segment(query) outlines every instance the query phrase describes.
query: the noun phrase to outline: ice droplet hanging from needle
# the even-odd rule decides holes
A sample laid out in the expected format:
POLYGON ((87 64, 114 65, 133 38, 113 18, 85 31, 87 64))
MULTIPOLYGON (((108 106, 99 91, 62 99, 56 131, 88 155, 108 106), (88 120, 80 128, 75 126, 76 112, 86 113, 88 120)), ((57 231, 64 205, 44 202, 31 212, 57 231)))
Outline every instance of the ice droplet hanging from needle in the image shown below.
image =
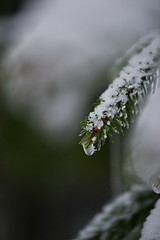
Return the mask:
POLYGON ((82 142, 83 149, 86 155, 90 156, 93 155, 93 154, 96 150, 93 144, 91 144, 88 148, 84 145, 86 145, 85 141, 83 144, 82 142))

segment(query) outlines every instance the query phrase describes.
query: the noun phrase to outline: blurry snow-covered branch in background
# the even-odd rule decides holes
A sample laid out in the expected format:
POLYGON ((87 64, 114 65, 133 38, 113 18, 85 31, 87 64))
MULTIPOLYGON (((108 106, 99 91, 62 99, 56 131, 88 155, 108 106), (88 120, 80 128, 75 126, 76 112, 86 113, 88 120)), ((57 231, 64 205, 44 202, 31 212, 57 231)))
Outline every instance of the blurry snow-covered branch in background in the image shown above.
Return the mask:
POLYGON ((160 216, 160 200, 158 200, 156 204, 154 209, 152 210, 150 214, 147 218, 142 231, 142 238, 141 236, 140 240, 152 240, 150 239, 156 240, 160 239, 160 230, 159 232, 160 224, 159 220, 160 216))
POLYGON ((127 0, 113 0, 107 1, 101 0, 97 2, 96 0, 67 0, 54 1, 49 0, 39 2, 39 6, 35 0, 34 6, 31 4, 11 23, 10 28, 14 28, 11 37, 12 41, 6 57, 4 61, 4 66, 7 73, 8 77, 4 84, 4 91, 11 106, 17 109, 27 109, 37 125, 48 131, 54 130, 62 134, 64 130, 73 133, 77 127, 86 103, 96 88, 96 83, 98 74, 111 63, 118 56, 130 46, 136 39, 145 34, 152 29, 159 27, 159 20, 160 8, 158 0, 151 1, 147 0, 130 2, 127 0))
POLYGON ((141 230, 140 230, 143 223, 149 212, 153 207, 158 197, 151 191, 144 187, 138 186, 134 186, 131 191, 123 194, 110 204, 105 206, 102 212, 96 215, 93 219, 83 230, 79 232, 79 234, 75 240, 86 240, 103 239, 107 240, 114 239, 138 239, 141 230))
POLYGON ((149 98, 146 106, 137 123, 137 128, 135 132, 134 133, 134 137, 132 143, 132 164, 135 171, 135 172, 140 179, 149 184, 151 183, 153 187, 153 188, 156 192, 160 193, 160 168, 159 163, 160 149, 159 145, 160 141, 160 110, 159 106, 160 98, 160 89, 157 89, 156 93, 149 98))

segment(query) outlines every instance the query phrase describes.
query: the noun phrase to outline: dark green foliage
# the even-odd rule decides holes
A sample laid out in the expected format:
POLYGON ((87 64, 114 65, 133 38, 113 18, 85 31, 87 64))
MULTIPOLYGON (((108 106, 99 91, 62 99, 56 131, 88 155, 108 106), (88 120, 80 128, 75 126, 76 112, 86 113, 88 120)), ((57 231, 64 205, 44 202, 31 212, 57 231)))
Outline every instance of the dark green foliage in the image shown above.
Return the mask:
POLYGON ((130 233, 133 229, 137 229, 140 238, 140 225, 142 229, 143 224, 150 211, 153 207, 158 198, 156 194, 155 194, 150 190, 143 187, 134 187, 130 192, 122 194, 119 198, 112 203, 105 207, 102 212, 95 217, 79 234, 75 240, 116 240, 125 239, 130 233))

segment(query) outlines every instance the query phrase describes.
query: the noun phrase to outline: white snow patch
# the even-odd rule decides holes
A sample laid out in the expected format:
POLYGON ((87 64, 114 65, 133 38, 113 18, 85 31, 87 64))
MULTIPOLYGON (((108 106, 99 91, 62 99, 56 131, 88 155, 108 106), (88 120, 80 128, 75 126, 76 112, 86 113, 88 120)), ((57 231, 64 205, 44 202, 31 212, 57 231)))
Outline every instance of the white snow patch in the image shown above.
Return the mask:
POLYGON ((143 228, 142 232, 142 236, 141 236, 140 240, 159 240, 160 238, 160 200, 158 200, 156 204, 154 209, 152 210, 150 215, 148 216, 143 228))

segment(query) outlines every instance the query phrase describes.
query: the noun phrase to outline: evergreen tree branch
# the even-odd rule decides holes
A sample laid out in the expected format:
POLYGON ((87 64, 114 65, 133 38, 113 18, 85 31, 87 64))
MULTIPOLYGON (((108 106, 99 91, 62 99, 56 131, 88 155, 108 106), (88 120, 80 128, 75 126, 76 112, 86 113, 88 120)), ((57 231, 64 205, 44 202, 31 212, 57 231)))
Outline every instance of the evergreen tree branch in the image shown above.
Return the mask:
MULTIPOLYGON (((129 124, 134 121, 134 116, 140 112, 143 106, 144 100, 149 94, 153 93, 159 84, 160 51, 160 35, 159 31, 148 36, 142 40, 131 49, 125 59, 126 65, 122 69, 119 75, 108 88, 100 97, 97 102, 93 112, 91 112, 87 118, 82 124, 82 130, 80 135, 82 138, 80 142, 82 145, 86 154, 91 155, 96 151, 101 149, 101 147, 105 142, 106 138, 109 137, 112 141, 112 133, 123 134, 124 128, 129 128, 129 124)), ((124 62, 121 63, 124 65, 124 62)))
MULTIPOLYGON (((135 186, 130 192, 125 193, 119 197, 112 203, 104 207, 102 212, 94 217, 94 218, 79 234, 74 240, 118 240, 123 239, 128 236, 133 229, 140 225, 142 225, 149 213, 150 209, 152 209, 158 197, 152 191, 147 189, 143 187, 139 187, 135 186)), ((140 231, 139 234, 140 237, 140 231)))
POLYGON ((150 214, 147 218, 145 224, 144 222, 144 226, 142 230, 142 235, 140 239, 141 240, 159 240, 160 238, 160 220, 159 222, 160 216, 160 200, 158 200, 156 204, 154 209, 152 210, 150 214))

